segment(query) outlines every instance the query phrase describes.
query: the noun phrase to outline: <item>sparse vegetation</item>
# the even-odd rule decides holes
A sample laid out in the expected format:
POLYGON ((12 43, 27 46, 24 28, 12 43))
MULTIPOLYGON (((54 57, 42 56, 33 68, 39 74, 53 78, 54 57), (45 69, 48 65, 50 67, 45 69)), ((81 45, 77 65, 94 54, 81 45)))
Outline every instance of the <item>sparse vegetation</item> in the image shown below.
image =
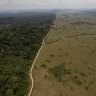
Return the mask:
POLYGON ((47 59, 44 61, 48 63, 51 61, 47 59))
POLYGON ((46 68, 46 66, 47 65, 44 64, 40 65, 41 67, 46 68))
POLYGON ((72 96, 70 95, 77 96, 87 96, 88 94, 92 94, 90 95, 93 96, 96 94, 96 85, 95 87, 96 79, 96 70, 95 72, 96 66, 95 67, 96 59, 96 43, 95 41, 96 37, 95 33, 96 29, 96 12, 93 16, 90 12, 86 14, 86 12, 74 13, 70 13, 72 12, 66 13, 58 13, 56 17, 56 20, 53 25, 57 27, 52 29, 49 33, 46 42, 50 42, 58 40, 58 38, 62 38, 63 35, 65 37, 59 41, 54 43, 54 42, 50 44, 45 46, 44 49, 40 55, 43 57, 38 58, 38 62, 37 66, 39 66, 43 63, 42 62, 45 64, 48 64, 46 68, 41 68, 39 69, 39 73, 38 75, 38 70, 34 70, 34 77, 37 81, 35 82, 38 87, 34 87, 33 96, 57 96, 72 96), (47 75, 47 79, 43 78, 43 76, 44 78, 46 73, 47 75), (51 56, 51 54, 53 55, 54 53, 54 56, 51 56), (44 55, 47 54, 49 55, 44 55), (39 86, 38 84, 39 81, 39 86), (46 84, 47 86, 44 85, 46 84), (54 85, 53 83, 54 81, 54 85))
POLYGON ((70 69, 66 69, 66 63, 64 63, 58 66, 53 67, 55 68, 51 68, 50 67, 49 72, 53 74, 55 78, 59 81, 64 81, 62 79, 63 77, 71 74, 71 70, 70 69))
POLYGON ((54 57, 54 55, 52 54, 49 56, 54 57))
POLYGON ((81 72, 80 71, 80 75, 83 77, 87 76, 86 75, 85 73, 81 72))
POLYGON ((78 85, 82 85, 82 83, 79 79, 78 76, 73 76, 75 77, 72 77, 73 82, 78 85))

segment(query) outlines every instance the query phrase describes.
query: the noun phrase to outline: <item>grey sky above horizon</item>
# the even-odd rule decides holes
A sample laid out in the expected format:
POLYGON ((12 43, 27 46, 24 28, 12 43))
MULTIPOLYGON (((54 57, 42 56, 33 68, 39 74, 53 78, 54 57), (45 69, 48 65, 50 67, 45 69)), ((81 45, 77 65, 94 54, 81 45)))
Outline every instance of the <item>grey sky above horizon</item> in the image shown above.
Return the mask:
POLYGON ((68 8, 77 9, 81 9, 86 8, 91 9, 96 8, 96 0, 0 0, 0 10, 8 10, 23 9, 56 9, 54 8, 59 9, 60 8, 61 9, 68 8))

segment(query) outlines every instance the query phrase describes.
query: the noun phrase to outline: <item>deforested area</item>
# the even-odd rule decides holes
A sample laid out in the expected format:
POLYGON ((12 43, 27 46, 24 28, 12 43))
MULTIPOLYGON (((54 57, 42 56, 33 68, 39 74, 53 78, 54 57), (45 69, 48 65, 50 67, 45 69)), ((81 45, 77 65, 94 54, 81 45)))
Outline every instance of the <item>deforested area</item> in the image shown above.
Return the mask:
POLYGON ((57 13, 56 18, 56 19, 53 24, 52 28, 47 37, 45 41, 45 43, 40 53, 34 68, 33 71, 34 83, 35 81, 34 89, 32 93, 32 96, 96 96, 96 50, 96 14, 95 12, 91 12, 83 11, 81 12, 61 12, 57 13))

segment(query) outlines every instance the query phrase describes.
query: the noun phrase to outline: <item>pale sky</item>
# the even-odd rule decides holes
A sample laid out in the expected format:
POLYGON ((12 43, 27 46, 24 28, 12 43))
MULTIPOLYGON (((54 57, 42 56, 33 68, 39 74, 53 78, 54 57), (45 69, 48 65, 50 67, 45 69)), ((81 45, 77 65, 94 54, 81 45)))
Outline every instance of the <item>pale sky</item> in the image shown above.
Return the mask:
POLYGON ((52 9, 57 8, 55 9, 63 8, 61 9, 70 8, 77 9, 90 8, 88 9, 92 8, 90 9, 95 8, 96 8, 96 0, 0 0, 0 10, 8 10, 23 9, 52 9))

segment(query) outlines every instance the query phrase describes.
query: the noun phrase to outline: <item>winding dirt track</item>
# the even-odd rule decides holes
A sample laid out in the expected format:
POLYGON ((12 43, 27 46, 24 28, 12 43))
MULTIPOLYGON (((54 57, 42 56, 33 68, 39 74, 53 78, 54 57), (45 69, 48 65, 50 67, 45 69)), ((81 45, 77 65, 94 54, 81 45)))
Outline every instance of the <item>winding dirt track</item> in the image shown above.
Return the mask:
POLYGON ((32 75, 32 73, 34 65, 35 64, 37 59, 39 55, 41 50, 43 47, 45 43, 46 37, 47 39, 48 33, 44 39, 43 38, 42 44, 34 60, 30 71, 31 84, 30 92, 29 90, 28 96, 31 96, 33 90, 34 82, 32 75))

